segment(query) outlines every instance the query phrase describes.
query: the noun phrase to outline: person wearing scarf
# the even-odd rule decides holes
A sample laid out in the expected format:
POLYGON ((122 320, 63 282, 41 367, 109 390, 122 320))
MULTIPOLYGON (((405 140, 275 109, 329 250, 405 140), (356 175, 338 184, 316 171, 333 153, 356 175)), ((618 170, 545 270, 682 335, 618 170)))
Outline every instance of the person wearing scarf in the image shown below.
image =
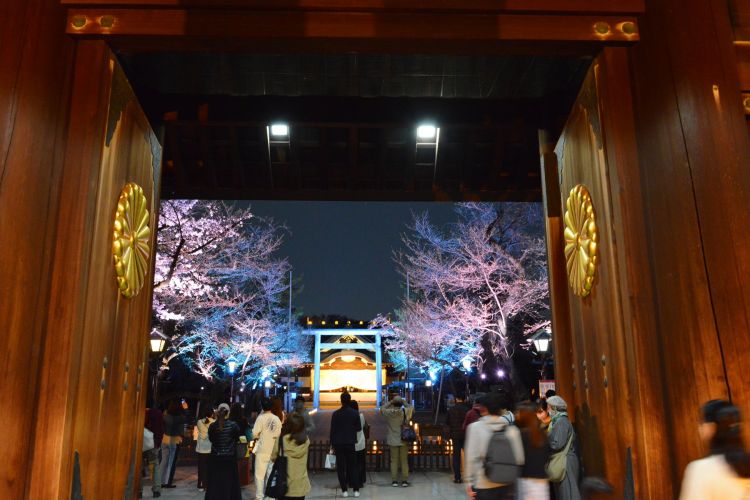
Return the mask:
POLYGON ((563 453, 570 440, 571 444, 568 448, 566 460, 566 472, 563 480, 554 484, 555 500, 581 500, 581 495, 578 484, 579 478, 579 462, 575 432, 567 414, 567 404, 560 396, 552 396, 547 401, 548 412, 551 418, 549 430, 549 443, 552 454, 563 453))

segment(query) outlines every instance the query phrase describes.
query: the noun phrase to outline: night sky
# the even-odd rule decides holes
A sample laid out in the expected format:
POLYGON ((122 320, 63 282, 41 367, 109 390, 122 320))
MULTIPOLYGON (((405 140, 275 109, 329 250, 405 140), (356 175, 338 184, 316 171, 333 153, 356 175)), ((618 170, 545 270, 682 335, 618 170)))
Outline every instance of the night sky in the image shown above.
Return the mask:
POLYGON ((397 308, 404 292, 402 282, 392 258, 393 250, 401 246, 400 237, 412 219, 412 213, 428 211, 433 222, 441 225, 454 220, 453 203, 384 202, 310 202, 262 201, 250 203, 254 214, 263 217, 272 217, 275 221, 285 224, 289 232, 280 254, 288 257, 294 269, 295 278, 303 278, 303 292, 293 299, 294 307, 307 315, 339 314, 355 319, 373 319, 377 314, 390 312, 397 308))

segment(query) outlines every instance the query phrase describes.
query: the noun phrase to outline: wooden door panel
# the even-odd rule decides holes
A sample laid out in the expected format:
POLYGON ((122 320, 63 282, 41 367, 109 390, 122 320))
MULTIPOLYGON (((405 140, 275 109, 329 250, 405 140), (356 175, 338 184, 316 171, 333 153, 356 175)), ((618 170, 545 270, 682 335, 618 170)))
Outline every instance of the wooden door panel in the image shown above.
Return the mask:
MULTIPOLYGON (((125 298, 119 291, 115 278, 112 245, 114 219, 120 193, 127 183, 134 182, 143 188, 150 213, 150 245, 153 254, 157 212, 160 147, 116 59, 103 41, 87 41, 78 44, 66 166, 83 166, 80 174, 65 180, 61 202, 68 209, 60 214, 70 237, 58 240, 58 256, 52 275, 61 279, 72 266, 82 271, 70 277, 65 288, 54 288, 53 305, 67 326, 54 341, 50 336, 47 347, 49 354, 45 370, 58 369, 43 389, 47 393, 60 393, 59 408, 52 414, 43 414, 38 425, 59 432, 52 440, 52 450, 59 468, 59 480, 50 484, 41 480, 33 483, 31 496, 35 498, 64 498, 70 495, 73 453, 77 452, 80 459, 81 490, 85 498, 123 498, 138 469, 144 403, 138 377, 144 377, 151 309, 152 256, 143 288, 134 298, 125 298)), ((39 467, 40 478, 49 475, 49 469, 39 467)))
POLYGON ((559 185, 563 215, 570 191, 581 183, 587 187, 593 201, 598 232, 598 271, 591 294, 584 298, 574 295, 570 287, 566 288, 573 348, 573 362, 571 367, 560 365, 559 370, 573 369, 574 387, 561 387, 561 396, 573 401, 568 410, 574 418, 579 432, 587 474, 604 477, 613 483, 619 492, 624 491, 627 448, 635 446, 632 425, 627 419, 619 420, 617 426, 612 426, 611 417, 623 414, 629 401, 631 392, 624 338, 625 334, 622 301, 622 286, 618 269, 618 242, 615 236, 615 226, 604 138, 600 117, 596 75, 598 67, 596 62, 588 74, 556 148, 559 165, 559 185))

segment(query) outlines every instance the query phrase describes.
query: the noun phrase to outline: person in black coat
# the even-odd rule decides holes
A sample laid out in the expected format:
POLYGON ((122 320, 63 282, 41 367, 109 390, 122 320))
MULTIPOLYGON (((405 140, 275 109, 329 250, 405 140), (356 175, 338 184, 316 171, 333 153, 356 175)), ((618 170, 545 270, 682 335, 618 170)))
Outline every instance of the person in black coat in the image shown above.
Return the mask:
POLYGON ((227 419, 229 412, 229 406, 223 402, 219 407, 217 413, 217 420, 209 426, 208 435, 212 446, 208 467, 208 479, 205 500, 242 500, 236 455, 236 446, 241 432, 239 426, 234 422, 227 419))
POLYGON ((465 429, 463 424, 467 414, 471 408, 461 399, 457 398, 455 405, 448 411, 447 417, 447 421, 449 428, 449 436, 452 441, 453 451, 453 458, 452 462, 454 475, 454 483, 461 483, 461 452, 463 448, 465 439, 465 429))
POLYGON ((347 495, 348 487, 352 487, 357 497, 360 485, 355 448, 357 440, 357 432, 362 430, 359 413, 350 406, 351 396, 347 391, 341 394, 341 408, 334 412, 331 419, 330 442, 336 456, 336 463, 339 482, 342 492, 347 495))

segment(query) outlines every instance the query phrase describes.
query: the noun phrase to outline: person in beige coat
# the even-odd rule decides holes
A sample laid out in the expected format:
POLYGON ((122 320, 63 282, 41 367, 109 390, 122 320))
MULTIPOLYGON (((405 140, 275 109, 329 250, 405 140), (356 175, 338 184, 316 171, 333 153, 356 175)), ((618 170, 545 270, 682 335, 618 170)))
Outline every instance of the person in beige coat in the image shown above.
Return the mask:
POLYGON ((383 406, 380 411, 386 421, 387 427, 387 443, 390 449, 391 475, 393 487, 398 487, 399 469, 401 474, 401 486, 405 487, 409 486, 408 479, 409 474, 408 461, 408 452, 410 444, 401 440, 401 428, 403 424, 408 424, 411 420, 414 408, 408 404, 399 396, 395 396, 394 398, 383 406))
MULTIPOLYGON (((304 500, 305 496, 312 490, 307 471, 308 453, 310 442, 305 431, 305 421, 301 415, 292 412, 287 418, 282 427, 281 434, 281 443, 283 447, 283 453, 287 458, 287 474, 288 490, 283 500, 304 500)), ((274 448, 272 459, 275 460, 279 453, 279 445, 274 448)))

